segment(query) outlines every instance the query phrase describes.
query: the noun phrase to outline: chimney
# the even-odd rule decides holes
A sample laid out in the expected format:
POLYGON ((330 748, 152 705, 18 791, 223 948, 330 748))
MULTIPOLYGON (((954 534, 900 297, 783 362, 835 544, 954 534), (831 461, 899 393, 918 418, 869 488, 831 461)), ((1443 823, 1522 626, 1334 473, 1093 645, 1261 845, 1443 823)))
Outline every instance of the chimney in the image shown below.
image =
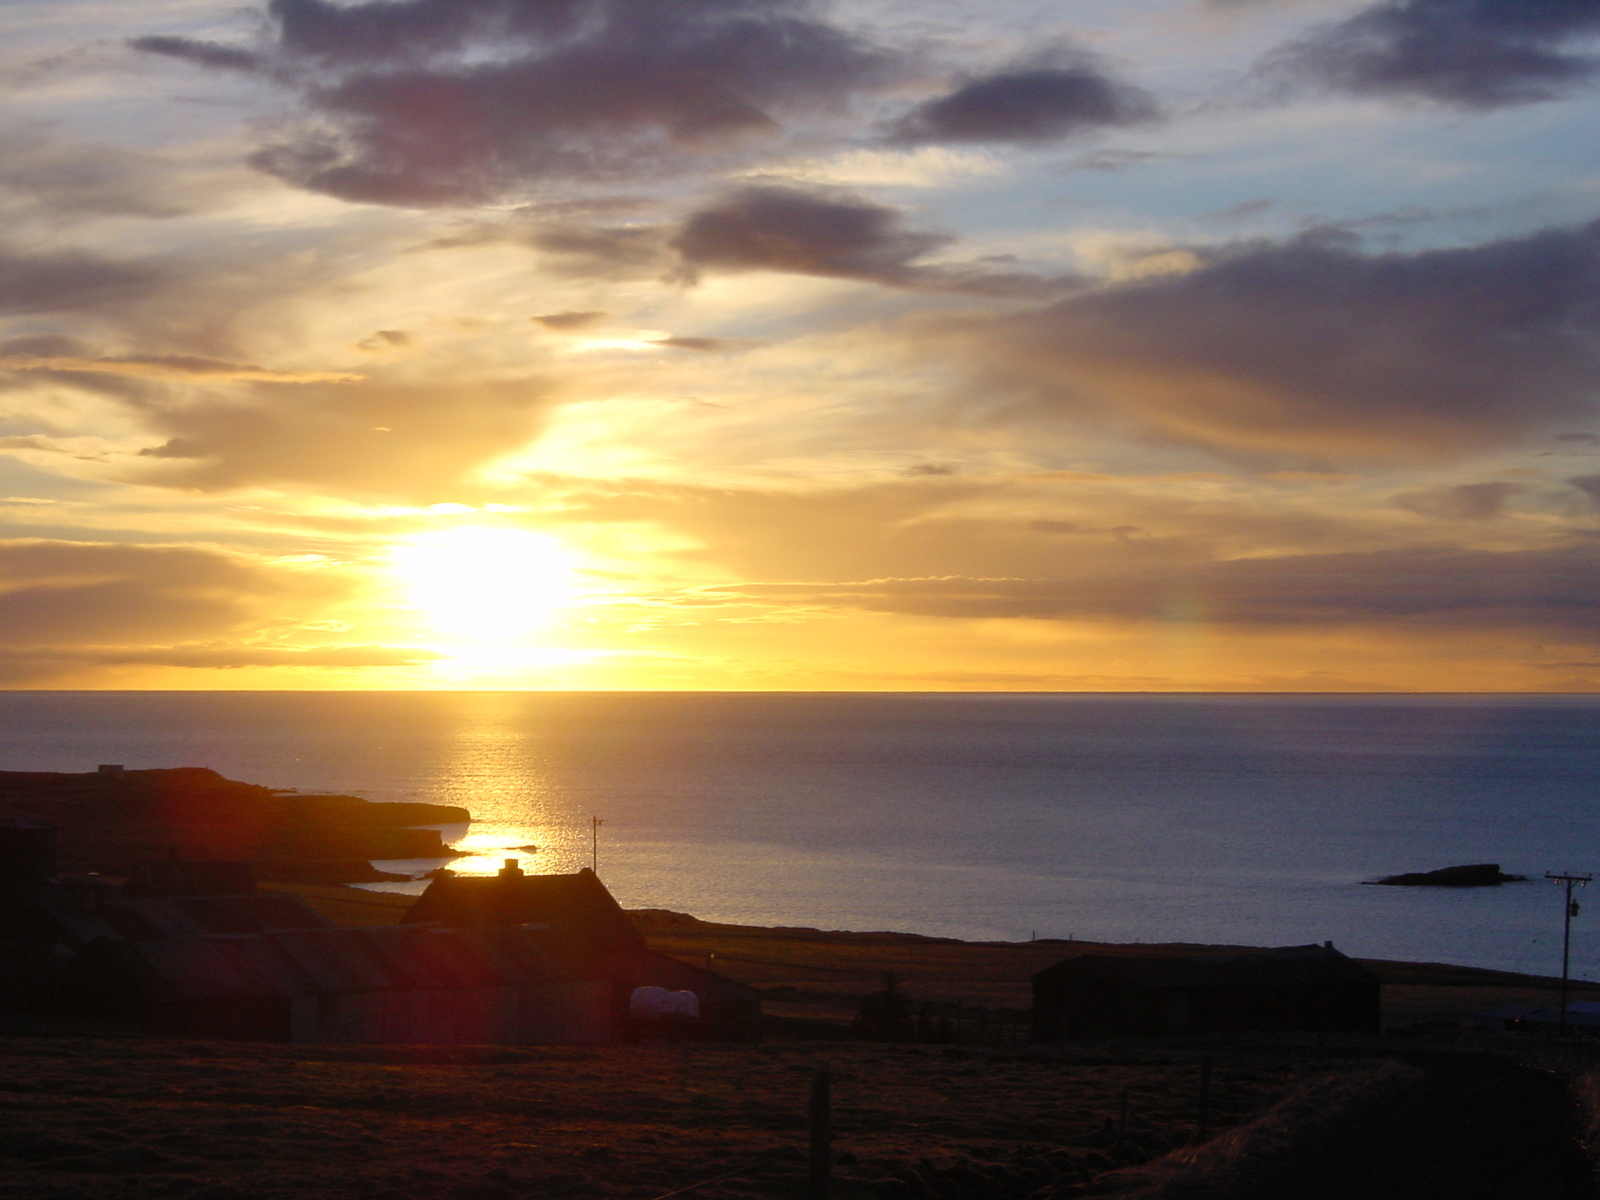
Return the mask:
POLYGON ((518 878, 523 877, 524 873, 518 864, 518 860, 514 858, 508 858, 504 860, 504 865, 497 875, 502 878, 518 878))

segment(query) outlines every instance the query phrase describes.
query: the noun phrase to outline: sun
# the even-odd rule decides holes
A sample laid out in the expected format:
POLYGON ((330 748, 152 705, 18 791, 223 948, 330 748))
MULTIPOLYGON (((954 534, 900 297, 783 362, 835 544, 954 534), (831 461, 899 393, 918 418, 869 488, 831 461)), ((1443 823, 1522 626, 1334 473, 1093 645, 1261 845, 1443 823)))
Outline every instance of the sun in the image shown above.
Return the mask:
POLYGON ((514 643, 548 625, 557 611, 573 602, 575 590, 573 555, 560 541, 543 534, 511 527, 461 527, 416 535, 392 548, 389 568, 404 590, 408 605, 422 614, 434 633, 475 645, 514 643))

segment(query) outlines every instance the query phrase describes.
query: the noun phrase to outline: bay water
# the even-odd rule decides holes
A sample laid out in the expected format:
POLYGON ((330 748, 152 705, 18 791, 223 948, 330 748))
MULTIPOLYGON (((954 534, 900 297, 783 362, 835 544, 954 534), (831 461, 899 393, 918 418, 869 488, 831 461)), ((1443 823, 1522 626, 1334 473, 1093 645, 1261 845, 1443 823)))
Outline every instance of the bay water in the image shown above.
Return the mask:
MULTIPOLYGON (((734 923, 913 932, 981 940, 1074 937, 1093 940, 1284 945, 1330 940, 1351 955, 1458 963, 1548 974, 1560 970, 1560 889, 1545 880, 1467 891, 1364 886, 1362 879, 1486 860, 1526 875, 1600 868, 1600 696, 394 692, 0 692, 0 769, 82 771, 110 761, 136 767, 208 766, 232 778, 276 787, 465 805, 475 822, 445 832, 472 855, 456 868, 487 873, 511 856, 531 871, 570 871, 593 862, 624 906, 667 908, 734 923)), ((1594 909, 1573 922, 1573 975, 1600 979, 1600 884, 1594 909)), ((386 864, 419 873, 436 862, 386 864)))

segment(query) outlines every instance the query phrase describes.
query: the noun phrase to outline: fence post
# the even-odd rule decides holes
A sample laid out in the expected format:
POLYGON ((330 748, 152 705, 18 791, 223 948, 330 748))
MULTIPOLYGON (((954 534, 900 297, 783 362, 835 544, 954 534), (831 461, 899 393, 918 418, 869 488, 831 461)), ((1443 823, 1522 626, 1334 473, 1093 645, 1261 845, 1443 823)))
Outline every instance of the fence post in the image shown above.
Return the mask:
POLYGON ((831 1184, 831 1073, 829 1064, 823 1063, 818 1069, 812 1081, 809 1105, 809 1170, 808 1193, 809 1200, 829 1200, 831 1184))

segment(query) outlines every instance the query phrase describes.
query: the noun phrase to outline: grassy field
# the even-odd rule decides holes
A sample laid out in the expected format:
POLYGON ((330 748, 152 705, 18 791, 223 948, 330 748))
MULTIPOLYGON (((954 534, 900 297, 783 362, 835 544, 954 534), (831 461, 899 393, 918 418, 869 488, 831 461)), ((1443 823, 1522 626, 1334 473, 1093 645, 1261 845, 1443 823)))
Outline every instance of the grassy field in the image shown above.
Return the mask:
MULTIPOLYGON (((1393 1114, 1437 1113, 1485 1080, 1432 1073, 1396 1060, 1436 1054, 1426 1039, 1287 1036, 1129 1040, 1041 1048, 997 1039, 960 1045, 892 1045, 780 1037, 752 1045, 669 1044, 593 1047, 368 1047, 189 1042, 127 1036, 114 1029, 12 1029, 0 1047, 0 1200, 659 1200, 679 1193, 708 1200, 796 1200, 804 1194, 807 1091, 823 1063, 832 1073, 836 1200, 1059 1200, 1082 1195, 1165 1195, 1196 1171, 1249 1181, 1263 1170, 1324 1172, 1316 1153, 1350 1161, 1348 1120, 1394 1126, 1393 1114)), ((843 1027, 859 998, 894 970, 914 1001, 1023 1012, 1029 973, 1075 952, 1199 954, 1217 947, 1054 943, 976 944, 890 933, 839 933, 704 924, 678 913, 634 914, 655 947, 761 986, 778 1015, 807 1016, 843 1027)), ((1521 994, 1549 1000, 1549 981, 1439 965, 1381 963, 1391 1016, 1468 1010, 1521 994)), ((337 888, 296 888, 342 924, 391 924, 409 898, 337 888)), ((1495 1138, 1516 1117, 1475 1104, 1448 1119, 1471 1131, 1449 1161, 1489 1146, 1488 1167, 1511 1162, 1495 1138)), ((1397 1162, 1444 1140, 1430 1127, 1383 1150, 1397 1162)), ((1538 1112, 1496 1077, 1477 1090, 1538 1112)), ((1558 1096, 1536 1132, 1565 1117, 1558 1096)), ((1513 1149, 1528 1140, 1515 1128, 1500 1140, 1513 1149)), ((1361 1179, 1345 1194, 1375 1200, 1361 1179)))

